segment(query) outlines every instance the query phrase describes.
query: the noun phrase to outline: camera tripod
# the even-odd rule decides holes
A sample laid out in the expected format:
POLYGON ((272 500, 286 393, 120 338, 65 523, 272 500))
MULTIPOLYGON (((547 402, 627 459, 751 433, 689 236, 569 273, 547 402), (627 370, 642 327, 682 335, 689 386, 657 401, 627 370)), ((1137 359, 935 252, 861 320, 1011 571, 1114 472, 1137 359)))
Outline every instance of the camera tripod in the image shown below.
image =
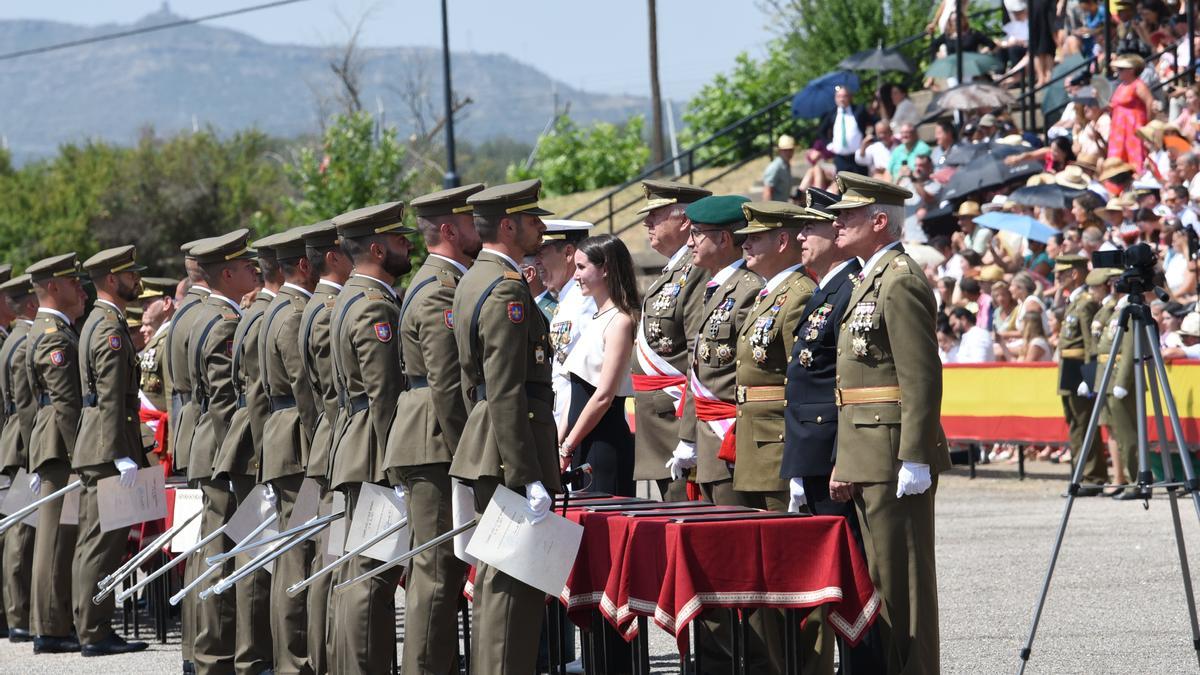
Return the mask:
MULTIPOLYGON (((1120 280, 1129 285, 1128 304, 1121 310, 1116 331, 1100 381, 1097 399, 1086 428, 1084 441, 1072 473, 1066 501, 1047 569, 1036 605, 1027 641, 1020 653, 1020 674, 1025 672, 1073 506, 1080 489, 1080 482, 1097 432, 1101 409, 1123 340, 1128 337, 1127 325, 1132 327, 1135 388, 1128 394, 1135 396, 1138 443, 1138 466, 1137 485, 1147 510, 1152 488, 1163 488, 1168 496, 1176 544, 1182 572, 1193 646, 1200 661, 1200 627, 1197 622, 1196 608, 1176 492, 1180 490, 1190 495, 1200 520, 1200 481, 1196 477, 1187 447, 1174 397, 1170 387, 1159 343, 1157 327, 1145 302, 1143 290, 1150 290, 1136 278, 1120 280), (1164 480, 1156 483, 1149 464, 1149 448, 1146 414, 1147 382, 1153 406, 1164 480), (1160 382, 1171 427, 1173 431, 1185 476, 1181 482, 1175 479, 1159 388, 1160 382)), ((1154 289, 1157 294, 1166 295, 1160 290, 1154 289)))

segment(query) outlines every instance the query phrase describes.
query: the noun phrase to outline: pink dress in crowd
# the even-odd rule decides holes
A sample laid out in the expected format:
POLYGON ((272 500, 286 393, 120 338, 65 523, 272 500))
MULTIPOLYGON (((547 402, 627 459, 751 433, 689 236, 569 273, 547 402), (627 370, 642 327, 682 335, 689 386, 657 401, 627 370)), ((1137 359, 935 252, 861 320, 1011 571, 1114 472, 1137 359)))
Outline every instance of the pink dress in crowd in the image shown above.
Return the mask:
POLYGON ((1136 134, 1137 129, 1147 124, 1148 113, 1143 102, 1137 94, 1138 79, 1128 83, 1119 84, 1115 89, 1110 99, 1111 111, 1111 129, 1108 141, 1108 157, 1118 157, 1135 167, 1136 171, 1140 172, 1145 158, 1145 152, 1142 141, 1136 134))

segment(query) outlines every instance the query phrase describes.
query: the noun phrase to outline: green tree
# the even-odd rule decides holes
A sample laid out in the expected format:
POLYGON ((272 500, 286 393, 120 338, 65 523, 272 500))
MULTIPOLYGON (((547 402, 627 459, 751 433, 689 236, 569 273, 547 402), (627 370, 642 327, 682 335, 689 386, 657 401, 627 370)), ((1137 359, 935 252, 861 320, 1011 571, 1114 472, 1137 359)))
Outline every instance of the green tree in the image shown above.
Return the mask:
POLYGON ((535 152, 532 166, 526 168, 523 163, 510 164, 506 179, 513 181, 536 177, 541 178, 546 195, 569 194, 623 183, 637 175, 646 164, 650 151, 643 138, 644 118, 640 115, 632 117, 622 126, 601 122, 582 129, 568 115, 562 115, 556 121, 550 132, 542 138, 535 152))

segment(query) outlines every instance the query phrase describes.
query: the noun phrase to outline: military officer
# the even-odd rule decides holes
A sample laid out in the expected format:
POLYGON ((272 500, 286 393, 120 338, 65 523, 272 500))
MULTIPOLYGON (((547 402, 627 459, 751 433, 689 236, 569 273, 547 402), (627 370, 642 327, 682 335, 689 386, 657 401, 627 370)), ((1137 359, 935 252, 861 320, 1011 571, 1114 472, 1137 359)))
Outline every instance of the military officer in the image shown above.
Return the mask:
POLYGON ((671 501, 686 499, 686 480, 672 478, 667 464, 678 448, 680 401, 685 390, 689 356, 693 348, 692 341, 699 331, 707 273, 693 265, 687 245, 690 229, 685 213, 687 205, 712 193, 708 190, 688 184, 655 180, 642 181, 647 203, 637 212, 643 215, 651 249, 669 259, 661 274, 648 287, 642 309, 642 319, 637 332, 632 377, 635 394, 635 480, 655 480, 664 499, 671 501))
MULTIPOLYGON (((11 333, 0 348, 0 403, 3 407, 5 421, 0 436, 0 472, 11 480, 28 465, 28 452, 37 404, 31 389, 25 364, 30 332, 38 306, 30 276, 24 273, 0 285, 0 302, 7 304, 16 316, 11 333)), ((35 528, 20 522, 3 534, 3 594, 9 641, 14 642, 30 641, 30 589, 35 528)))
MULTIPOLYGON (((13 327, 13 323, 16 317, 13 310, 4 299, 0 296, 0 347, 6 341, 13 327)), ((6 637, 8 630, 7 616, 4 609, 6 605, 5 594, 5 584, 4 580, 6 576, 4 560, 0 555, 0 637, 6 637)), ((0 264, 0 286, 7 282, 11 279, 12 266, 7 264, 0 264)), ((5 535, 0 532, 0 551, 2 551, 5 535)), ((7 420, 7 415, 0 415, 0 428, 7 420)))
MULTIPOLYGON (((268 401, 270 412, 264 424, 260 449, 260 481, 271 485, 277 500, 280 530, 286 529, 304 479, 304 463, 310 438, 317 422, 317 406, 312 388, 304 374, 298 339, 301 315, 315 288, 317 278, 307 258, 304 234, 308 227, 298 227, 281 234, 273 241, 275 258, 284 281, 265 313, 258 336, 258 361, 263 392, 268 401)), ((276 560, 271 580, 271 629, 274 648, 273 662, 275 673, 311 673, 307 657, 307 595, 303 593, 290 597, 285 589, 307 576, 315 550, 311 541, 287 551, 276 560)))
MULTIPOLYGON (((532 519, 543 519, 552 504, 551 492, 560 489, 551 379, 551 352, 547 327, 519 270, 518 260, 539 250, 547 211, 538 205, 539 179, 492 187, 471 196, 476 228, 483 244, 482 252, 457 286, 452 309, 456 323, 455 336, 463 380, 468 392, 468 417, 449 474, 474 485, 476 513, 482 513, 500 484, 527 497, 532 519)), ((482 562, 477 568, 474 590, 472 668, 480 672, 521 674, 534 672, 545 594, 482 562)))
MULTIPOLYGON (((305 305, 300 322, 299 339, 301 350, 302 369, 313 391, 319 414, 304 460, 306 476, 316 481, 321 489, 322 508, 332 509, 333 493, 329 488, 328 472, 332 437, 339 411, 338 390, 335 384, 331 357, 330 318, 337 296, 351 274, 352 262, 339 245, 336 225, 330 220, 313 225, 304 232, 306 254, 313 271, 319 278, 312 297, 305 305)), ((314 673, 321 675, 329 672, 327 643, 331 636, 327 628, 331 575, 324 575, 307 588, 307 616, 308 660, 314 673)), ((324 565, 324 556, 319 553, 314 557, 312 573, 324 565)))
MULTIPOLYGON (((1092 344, 1093 350, 1083 371, 1084 379, 1088 381, 1090 390, 1097 391, 1111 341, 1105 341, 1108 326, 1119 298, 1117 294, 1113 292, 1112 283, 1113 278, 1120 275, 1121 270, 1110 268, 1098 268, 1089 272, 1085 282, 1094 300, 1099 303, 1099 307, 1091 322, 1092 344)), ((1107 450, 1110 457, 1119 457, 1116 435, 1112 429, 1108 401, 1104 400, 1099 423, 1109 429, 1107 450)), ((1119 461, 1114 461, 1115 484, 1121 485, 1127 483, 1123 464, 1119 461)), ((1111 492, 1105 492, 1103 496, 1117 496, 1123 492, 1123 488, 1117 487, 1111 492)))
MULTIPOLYGON (((190 250, 212 290, 198 308, 190 325, 192 334, 187 341, 189 377, 193 387, 192 399, 198 406, 200 414, 188 453, 188 482, 203 491, 201 532, 207 534, 225 524, 236 508, 236 502, 248 485, 244 474, 226 470, 226 476, 217 476, 216 452, 233 432, 231 427, 239 396, 234 380, 234 337, 242 312, 238 299, 257 288, 259 280, 254 250, 248 247, 246 228, 198 243, 190 250)), ((243 627, 237 625, 237 606, 244 595, 236 593, 232 599, 229 594, 213 594, 206 599, 196 601, 196 630, 193 654, 197 674, 234 671, 235 658, 243 658, 241 634, 243 627)), ((218 537, 198 553, 193 563, 200 567, 206 558, 226 551, 226 538, 218 537)), ((233 569, 233 562, 228 560, 222 565, 226 574, 233 569)), ((250 633, 252 627, 246 625, 245 632, 250 633)))
POLYGON ((941 368, 934 331, 935 299, 920 266, 905 253, 899 242, 904 222, 904 202, 912 194, 895 185, 844 171, 837 178, 841 200, 825 208, 836 213, 836 244, 846 253, 864 260, 861 274, 839 326, 834 397, 838 405, 837 458, 829 489, 834 500, 853 499, 861 526, 868 565, 884 606, 877 624, 888 673, 934 673, 940 671, 934 531, 934 501, 937 474, 950 467, 949 452, 940 424, 941 368))
POLYGON ((561 430, 560 436, 566 436, 566 418, 570 407, 571 380, 565 365, 566 359, 576 343, 582 331, 597 310, 593 298, 584 296, 574 278, 576 245, 586 237, 594 224, 582 221, 546 220, 542 246, 536 255, 536 263, 542 274, 542 279, 557 300, 549 319, 551 344, 554 350, 553 377, 555 396, 555 419, 561 430))
MULTIPOLYGON (((1104 399, 1109 427, 1118 449, 1113 462, 1115 468, 1119 467, 1127 478, 1128 487, 1115 491, 1111 496, 1119 500, 1148 499, 1150 490, 1136 487, 1138 475, 1138 437, 1135 386, 1134 332, 1127 330, 1117 355, 1117 360, 1104 399)), ((1098 387, 1103 367, 1107 365, 1112 345, 1120 322, 1122 310, 1129 304, 1128 296, 1122 293, 1110 313, 1103 332, 1096 345, 1098 370, 1094 386, 1098 387)))
MULTIPOLYGON (((29 467, 33 492, 44 496, 67 486, 76 441, 82 400, 78 367, 78 337, 72 325, 83 316, 86 298, 80 281, 76 254, 70 253, 40 260, 25 270, 31 276, 39 304, 26 353, 27 374, 38 406, 30 439, 29 467)), ((34 653, 78 652, 81 646, 73 635, 71 563, 78 531, 77 525, 60 525, 64 499, 58 499, 39 508, 33 558, 31 630, 35 636, 34 653)))
POLYGON ((166 442, 167 438, 168 396, 171 386, 165 373, 166 340, 175 308, 173 294, 179 282, 174 279, 155 277, 142 277, 143 291, 139 297, 143 310, 142 332, 147 342, 138 355, 140 373, 139 394, 141 418, 155 436, 155 449, 160 461, 169 461, 169 453, 166 442))
MULTIPOLYGON (((1086 289, 1085 282, 1088 272, 1088 259, 1077 254, 1065 254, 1055 259, 1054 271, 1060 287, 1069 297, 1059 336, 1059 394, 1062 398, 1064 413, 1069 426, 1072 457, 1077 459, 1081 456, 1085 432, 1095 400, 1084 376, 1084 365, 1094 348, 1091 327, 1093 319, 1099 308, 1099 304, 1086 289)), ((1107 461, 1098 434, 1093 439, 1078 496, 1095 496, 1102 492, 1102 486, 1108 482, 1107 461)))
POLYGON ((127 642, 113 631, 111 623, 115 605, 112 594, 99 604, 92 601, 98 581, 117 569, 125 552, 128 527, 102 532, 99 511, 98 481, 116 476, 120 487, 132 488, 139 468, 145 465, 138 412, 138 362, 125 314, 128 304, 136 302, 141 292, 140 274, 145 268, 136 262, 134 245, 127 245, 100 251, 82 264, 93 283, 97 299, 80 332, 78 376, 83 396, 78 435, 88 441, 77 445, 72 455, 72 467, 84 484, 80 495, 79 532, 72 569, 75 624, 83 656, 111 655, 145 650, 146 642, 127 642))
MULTIPOLYGON (((412 200, 411 206, 430 255, 412 278, 398 317, 399 345, 408 389, 399 396, 384 463, 389 482, 405 489, 413 547, 452 529, 452 490, 449 468, 467 417, 461 386, 461 374, 454 334, 453 297, 459 282, 482 248, 467 198, 485 188, 480 183, 435 192, 412 200)), ((457 671, 457 612, 467 566, 455 556, 451 545, 430 549, 413 560, 405 586, 406 620, 402 671, 446 674, 457 671)))
MULTIPOLYGON (((346 512, 352 516, 363 484, 385 482, 384 454, 398 395, 403 388, 403 373, 395 337, 400 306, 394 284, 411 269, 409 254, 413 244, 404 236, 415 232, 403 225, 404 203, 399 201, 361 208, 333 218, 344 249, 356 267, 333 307, 332 336, 333 362, 343 410, 333 442, 331 457, 331 488, 346 492, 346 512)), ((390 666, 395 638, 394 621, 394 593, 401 570, 398 566, 333 596, 334 630, 330 656, 333 673, 381 672, 390 666)), ((359 555, 340 569, 347 577, 358 576, 381 563, 359 555)))

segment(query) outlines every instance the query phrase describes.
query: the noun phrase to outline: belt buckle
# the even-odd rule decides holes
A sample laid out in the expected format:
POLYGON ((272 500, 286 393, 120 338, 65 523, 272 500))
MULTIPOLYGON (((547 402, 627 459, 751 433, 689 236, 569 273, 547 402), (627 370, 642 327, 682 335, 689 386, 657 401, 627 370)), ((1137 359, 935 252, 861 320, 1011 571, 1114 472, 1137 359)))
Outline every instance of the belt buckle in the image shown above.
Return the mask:
POLYGON ((843 406, 842 393, 842 389, 839 387, 835 389, 835 405, 839 408, 843 406))
POLYGON ((743 385, 739 385, 736 389, 736 395, 735 393, 736 402, 740 404, 745 404, 746 400, 747 387, 743 385))
POLYGON ((478 403, 476 386, 472 385, 472 386, 468 387, 468 395, 472 403, 478 403))

